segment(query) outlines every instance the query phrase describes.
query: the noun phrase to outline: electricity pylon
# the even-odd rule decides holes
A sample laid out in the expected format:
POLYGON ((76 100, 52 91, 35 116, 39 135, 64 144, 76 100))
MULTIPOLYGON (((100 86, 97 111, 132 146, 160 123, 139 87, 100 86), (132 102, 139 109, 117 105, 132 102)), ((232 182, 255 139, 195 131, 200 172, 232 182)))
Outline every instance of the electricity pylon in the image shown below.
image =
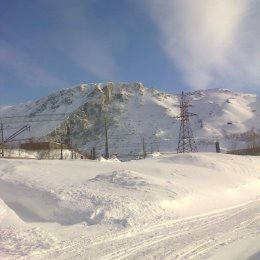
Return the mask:
POLYGON ((179 118, 181 119, 181 123, 180 127, 178 143, 177 152, 178 153, 198 152, 196 144, 193 135, 189 120, 189 117, 197 114, 189 113, 188 111, 189 103, 188 98, 187 100, 187 95, 182 92, 180 103, 180 114, 179 118))

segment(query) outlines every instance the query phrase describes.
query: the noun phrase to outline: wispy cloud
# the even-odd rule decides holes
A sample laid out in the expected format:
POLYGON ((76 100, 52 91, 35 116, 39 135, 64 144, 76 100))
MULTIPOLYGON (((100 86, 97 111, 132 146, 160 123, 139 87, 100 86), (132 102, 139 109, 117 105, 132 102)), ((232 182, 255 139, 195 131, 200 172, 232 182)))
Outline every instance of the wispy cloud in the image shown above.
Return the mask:
MULTIPOLYGON (((113 78, 116 74, 117 66, 115 61, 112 55, 111 50, 104 44, 105 40, 103 39, 98 40, 96 35, 91 33, 90 31, 83 33, 79 31, 77 32, 70 32, 70 38, 64 43, 63 41, 63 47, 68 56, 78 67, 87 72, 101 79, 107 80, 113 78)), ((62 40, 64 36, 60 38, 62 40)))
MULTIPOLYGON (((22 85, 35 88, 60 88, 68 85, 67 79, 72 82, 75 78, 63 74, 62 69, 71 70, 71 74, 82 75, 86 74, 86 81, 88 80, 88 76, 100 81, 105 80, 110 80, 116 76, 118 68, 113 55, 113 47, 107 38, 113 36, 106 35, 103 31, 106 23, 98 24, 102 20, 97 15, 97 10, 95 10, 95 0, 79 1, 70 1, 68 0, 56 1, 47 0, 40 3, 34 4, 33 10, 37 12, 34 14, 38 19, 39 26, 31 26, 32 22, 26 26, 26 22, 21 26, 22 32, 20 33, 16 27, 16 19, 12 25, 7 16, 1 19, 1 23, 0 30, 6 32, 0 36, 0 76, 5 79, 0 81, 2 86, 6 82, 11 83, 10 78, 13 78, 12 82, 20 81, 22 85), (48 12, 47 17, 43 14, 48 12), (68 64, 60 64, 65 62, 68 64)), ((18 12, 23 19, 26 20, 25 15, 18 12)))
POLYGON ((161 35, 161 45, 174 64, 179 67, 183 77, 188 85, 193 88, 201 88, 214 87, 222 85, 238 89, 242 89, 246 86, 254 88, 260 88, 260 76, 259 72, 260 64, 260 32, 258 26, 260 23, 260 2, 257 0, 165 0, 160 1, 154 0, 147 0, 146 2, 152 17, 158 28, 161 35))
POLYGON ((111 36, 103 32, 106 22, 102 20, 102 17, 97 16, 97 12, 94 8, 95 1, 89 1, 76 2, 70 1, 55 2, 51 1, 48 3, 54 8, 59 21, 58 25, 59 29, 56 34, 55 41, 58 46, 71 61, 81 69, 102 80, 108 80, 114 77, 117 73, 118 68, 114 57, 113 56, 113 50, 110 43, 111 36))
MULTIPOLYGON (((31 88, 40 88, 44 87, 49 88, 66 86, 66 83, 52 75, 49 71, 42 67, 38 61, 34 60, 28 52, 24 50, 19 49, 19 47, 15 46, 10 43, 4 41, 0 41, 0 66, 2 73, 9 73, 11 77, 15 78, 19 81, 31 88)), ((2 75, 3 77, 6 75, 2 75)))

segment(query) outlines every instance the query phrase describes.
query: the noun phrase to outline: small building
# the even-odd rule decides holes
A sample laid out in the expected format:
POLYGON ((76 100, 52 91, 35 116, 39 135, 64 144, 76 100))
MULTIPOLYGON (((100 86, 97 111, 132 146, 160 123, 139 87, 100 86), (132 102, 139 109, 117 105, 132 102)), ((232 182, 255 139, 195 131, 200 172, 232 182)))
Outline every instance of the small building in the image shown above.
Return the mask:
POLYGON ((247 149, 232 150, 227 152, 228 154, 243 155, 253 155, 260 156, 260 146, 255 146, 257 147, 245 148, 247 149))
MULTIPOLYGON (((53 142, 30 142, 28 143, 24 143, 20 144, 20 148, 26 150, 34 151, 41 150, 50 150, 61 149, 61 143, 53 142)), ((62 144, 62 148, 65 149, 69 149, 70 147, 68 145, 64 144, 62 144)))
POLYGON ((78 150, 73 149, 70 145, 58 143, 56 142, 27 142, 29 143, 24 143, 20 144, 20 148, 29 151, 34 152, 38 155, 35 156, 39 159, 76 159, 80 158, 81 154, 78 150))

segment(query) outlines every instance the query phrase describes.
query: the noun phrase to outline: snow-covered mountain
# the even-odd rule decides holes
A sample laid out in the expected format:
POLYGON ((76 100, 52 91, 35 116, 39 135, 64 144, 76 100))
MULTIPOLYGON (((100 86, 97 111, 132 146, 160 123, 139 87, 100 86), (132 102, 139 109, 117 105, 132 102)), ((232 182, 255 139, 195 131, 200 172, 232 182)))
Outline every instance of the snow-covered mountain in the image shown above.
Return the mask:
MULTIPOLYGON (((69 142, 83 152, 90 153, 91 148, 95 147, 99 155, 105 153, 105 130, 107 126, 109 154, 116 154, 122 158, 140 156, 144 150, 149 153, 154 151, 169 152, 176 151, 179 134, 180 122, 179 113, 180 94, 170 94, 144 87, 142 83, 102 83, 98 84, 86 84, 55 92, 34 102, 30 102, 13 106, 0 106, 0 119, 4 126, 4 133, 5 139, 22 126, 28 124, 31 132, 26 131, 19 135, 16 139, 35 139, 69 142)), ((191 126, 199 151, 215 151, 215 141, 219 141, 222 149, 227 150, 249 146, 252 141, 252 135, 260 133, 260 97, 252 94, 235 93, 225 89, 212 89, 189 93, 190 105, 189 111, 197 115, 190 118, 191 126)))

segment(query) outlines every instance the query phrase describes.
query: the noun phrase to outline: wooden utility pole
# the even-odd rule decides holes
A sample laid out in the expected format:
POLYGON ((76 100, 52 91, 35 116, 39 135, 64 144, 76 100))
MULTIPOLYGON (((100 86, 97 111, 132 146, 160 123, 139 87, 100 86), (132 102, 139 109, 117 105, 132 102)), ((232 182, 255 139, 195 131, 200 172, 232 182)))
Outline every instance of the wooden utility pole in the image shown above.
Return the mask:
POLYGON ((109 154, 108 141, 108 132, 107 123, 107 119, 105 115, 104 119, 105 127, 105 140, 106 138, 105 143, 105 156, 107 160, 109 158, 109 154))
POLYGON ((61 142, 60 147, 60 159, 63 160, 63 144, 61 142))
POLYGON ((94 146, 91 150, 91 159, 94 160, 96 159, 96 153, 95 148, 94 146))
POLYGON ((216 153, 220 153, 221 152, 220 147, 219 141, 216 141, 215 143, 216 149, 216 153))
POLYGON ((1 156, 4 157, 4 138, 3 127, 3 123, 1 123, 1 156))
POLYGON ((146 158, 147 153, 146 152, 145 140, 143 136, 142 140, 143 152, 143 158, 146 158))

